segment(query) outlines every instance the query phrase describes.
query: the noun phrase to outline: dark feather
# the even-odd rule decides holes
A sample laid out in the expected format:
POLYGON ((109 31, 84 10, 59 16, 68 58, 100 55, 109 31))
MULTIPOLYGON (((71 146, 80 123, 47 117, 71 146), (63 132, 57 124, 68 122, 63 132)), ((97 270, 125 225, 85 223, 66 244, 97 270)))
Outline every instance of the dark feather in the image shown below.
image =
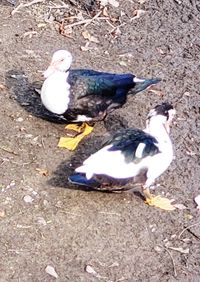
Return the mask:
POLYGON ((146 173, 147 175, 147 170, 148 169, 144 168, 134 177, 123 179, 119 179, 113 178, 107 175, 94 175, 91 179, 87 179, 85 175, 86 174, 78 173, 73 173, 75 174, 69 176, 68 179, 69 182, 76 185, 85 186, 91 189, 108 192, 119 192, 126 191, 132 189, 135 184, 143 184, 145 183, 147 178, 146 173))
POLYGON ((101 72, 88 69, 70 69, 67 81, 70 85, 70 100, 67 111, 63 115, 66 120, 70 122, 77 121, 77 116, 80 115, 85 116, 89 118, 94 122, 104 119, 107 114, 111 112, 115 109, 122 107, 126 102, 128 93, 135 94, 147 88, 147 87, 160 81, 159 79, 145 79, 141 81, 134 82, 135 75, 131 74, 114 74, 105 72, 101 72))
POLYGON ((112 147, 108 150, 113 151, 121 150, 125 157, 125 161, 129 163, 130 162, 138 163, 139 162, 144 158, 148 156, 152 156, 159 153, 159 148, 157 147, 158 141, 152 136, 139 129, 126 129, 119 131, 114 135, 108 139, 107 139, 103 145, 103 146, 108 145, 112 145, 112 147), (145 145, 141 158, 139 158, 135 155, 138 147, 140 143, 144 143, 145 145))

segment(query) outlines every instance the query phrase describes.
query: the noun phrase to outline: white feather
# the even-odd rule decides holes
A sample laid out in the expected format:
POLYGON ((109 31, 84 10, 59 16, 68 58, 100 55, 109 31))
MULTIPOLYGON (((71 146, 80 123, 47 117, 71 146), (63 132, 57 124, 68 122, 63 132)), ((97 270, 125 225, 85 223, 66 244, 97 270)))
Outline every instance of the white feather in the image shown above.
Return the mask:
POLYGON ((133 82, 137 83, 138 82, 144 82, 146 80, 144 79, 139 78, 135 77, 134 77, 133 80, 133 82))
POLYGON ((143 152, 144 149, 146 145, 144 143, 140 143, 137 148, 135 154, 136 157, 138 158, 142 158, 143 152))
POLYGON ((78 115, 75 121, 74 119, 74 122, 83 122, 90 121, 93 119, 84 115, 78 115))
POLYGON ((70 99, 69 97, 70 93, 70 86, 67 82, 68 72, 66 73, 58 71, 56 71, 46 79, 43 84, 41 92, 41 98, 42 102, 47 109, 52 112, 58 114, 62 114, 67 110, 70 99))

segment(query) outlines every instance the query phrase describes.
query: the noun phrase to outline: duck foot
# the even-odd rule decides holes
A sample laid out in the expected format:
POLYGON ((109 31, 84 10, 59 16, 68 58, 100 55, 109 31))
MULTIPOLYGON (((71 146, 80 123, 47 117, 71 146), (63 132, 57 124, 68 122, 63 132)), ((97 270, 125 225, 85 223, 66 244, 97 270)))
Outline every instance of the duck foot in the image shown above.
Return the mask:
POLYGON ((83 138, 91 133, 93 129, 93 126, 91 126, 86 123, 82 123, 81 125, 77 124, 69 124, 64 128, 68 130, 70 137, 61 137, 58 144, 58 147, 63 148, 65 148, 69 150, 75 150, 80 142, 83 138), (73 131, 76 134, 72 134, 73 131))
POLYGON ((159 208, 165 210, 171 211, 176 209, 175 206, 173 206, 172 202, 174 201, 173 199, 171 200, 165 197, 159 196, 161 195, 155 196, 153 196, 150 192, 148 188, 146 189, 143 190, 143 191, 145 198, 145 203, 151 206, 154 206, 159 208))

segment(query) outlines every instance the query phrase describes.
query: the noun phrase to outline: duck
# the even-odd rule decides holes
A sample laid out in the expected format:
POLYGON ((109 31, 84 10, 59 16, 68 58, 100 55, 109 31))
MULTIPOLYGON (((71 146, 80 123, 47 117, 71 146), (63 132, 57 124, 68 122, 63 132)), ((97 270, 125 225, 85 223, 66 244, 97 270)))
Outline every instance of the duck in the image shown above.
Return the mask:
POLYGON ((61 139, 58 145, 60 147, 65 147, 71 150, 75 149, 80 141, 87 135, 91 133, 96 122, 104 120, 106 116, 116 109, 121 107, 126 103, 128 94, 134 95, 161 81, 161 78, 144 79, 146 78, 139 78, 130 73, 122 74, 118 74, 98 71, 90 69, 71 69, 73 58, 71 53, 66 50, 59 50, 54 53, 50 64, 46 71, 43 73, 45 80, 43 83, 41 91, 41 101, 47 110, 65 120, 67 124, 66 129, 73 130, 78 133, 75 136, 61 139))
POLYGON ((172 142, 170 136, 170 128, 176 112, 171 103, 164 102, 156 106, 148 113, 146 121, 146 126, 144 130, 133 128, 122 129, 107 138, 100 149, 84 161, 82 165, 76 168, 74 173, 69 176, 68 180, 71 184, 85 186, 95 190, 114 192, 120 192, 128 190, 132 190, 135 184, 141 185, 146 204, 167 210, 174 210, 175 208, 170 199, 160 196, 155 196, 149 191, 156 179, 166 171, 174 158, 174 151, 172 142))

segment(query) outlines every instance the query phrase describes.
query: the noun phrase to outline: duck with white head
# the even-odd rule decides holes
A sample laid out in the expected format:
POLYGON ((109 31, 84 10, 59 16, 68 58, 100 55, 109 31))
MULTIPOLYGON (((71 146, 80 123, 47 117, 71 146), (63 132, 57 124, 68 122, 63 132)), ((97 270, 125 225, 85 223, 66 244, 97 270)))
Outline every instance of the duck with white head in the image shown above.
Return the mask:
POLYGON ((68 123, 75 123, 77 124, 68 124, 67 129, 73 129, 79 133, 81 133, 74 138, 68 137, 61 144, 69 149, 74 150, 81 139, 92 131, 94 123, 103 120, 111 112, 121 107, 126 103, 128 96, 132 96, 144 90, 153 85, 158 83, 162 79, 156 78, 152 78, 148 79, 135 77, 135 75, 130 73, 124 74, 118 74, 98 71, 90 69, 71 69, 72 59, 71 53, 65 50, 58 50, 53 55, 50 65, 44 73, 45 80, 42 87, 41 96, 42 102, 49 111, 63 118, 68 123), (80 127, 76 125, 82 123, 80 127))

